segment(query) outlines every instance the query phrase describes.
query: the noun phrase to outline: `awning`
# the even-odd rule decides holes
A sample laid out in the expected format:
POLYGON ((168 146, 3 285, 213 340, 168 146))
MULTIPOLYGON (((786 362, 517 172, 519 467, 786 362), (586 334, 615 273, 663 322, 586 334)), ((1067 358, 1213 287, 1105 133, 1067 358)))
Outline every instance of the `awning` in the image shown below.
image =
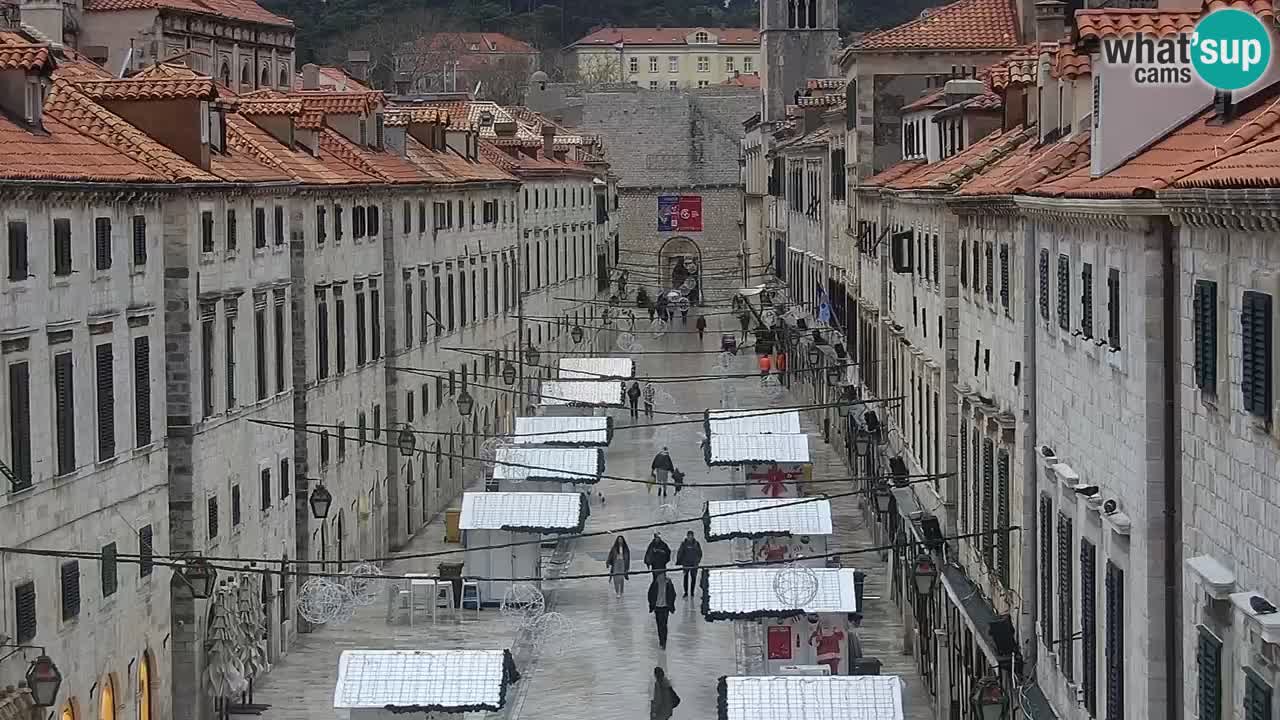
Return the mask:
POLYGON ((1036 682, 1019 692, 1020 707, 1022 712, 1022 717, 1026 720, 1059 720, 1057 715, 1052 709, 1047 699, 1036 682))
POLYGON ((986 599, 962 570, 952 565, 943 565, 941 573, 943 585, 952 604, 961 610, 960 614, 993 669, 999 666, 999 656, 989 632, 990 625, 998 617, 986 599))

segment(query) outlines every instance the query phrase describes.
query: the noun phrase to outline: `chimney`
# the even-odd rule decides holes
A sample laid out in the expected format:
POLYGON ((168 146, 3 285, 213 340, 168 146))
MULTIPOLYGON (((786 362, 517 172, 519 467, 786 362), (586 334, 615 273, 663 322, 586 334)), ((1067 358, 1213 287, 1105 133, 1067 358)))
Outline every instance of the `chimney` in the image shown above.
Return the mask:
POLYGON ((1041 0, 1034 4, 1035 34, 1034 41, 1039 42, 1054 42, 1063 39, 1066 33, 1065 3, 1058 0, 1041 0))
POLYGON ((394 82, 396 95, 405 96, 409 94, 412 84, 412 80, 408 73, 401 72, 403 73, 398 74, 394 82))
POLYGON ((944 93, 944 102, 949 106, 977 96, 983 95, 987 90, 985 83, 979 80, 963 79, 959 80, 950 80, 946 82, 943 89, 944 93))
POLYGON ((554 158, 554 141, 556 133, 555 127, 549 124, 544 124, 541 130, 543 141, 543 156, 548 159, 554 158))
POLYGON ((36 30, 37 40, 41 42, 46 41, 57 46, 62 46, 64 38, 64 11, 62 0, 22 0, 19 11, 20 22, 36 30))
POLYGON ((351 75, 360 82, 366 82, 368 78, 368 68, 371 61, 370 51, 364 50, 352 50, 348 52, 347 61, 350 68, 351 75))
POLYGON ((302 90, 320 90, 319 73, 319 67, 312 63, 308 63, 302 66, 302 90))
POLYGON ((464 158, 468 157, 470 153, 468 140, 469 132, 466 126, 461 125, 447 128, 445 132, 445 141, 446 145, 460 156, 464 158))

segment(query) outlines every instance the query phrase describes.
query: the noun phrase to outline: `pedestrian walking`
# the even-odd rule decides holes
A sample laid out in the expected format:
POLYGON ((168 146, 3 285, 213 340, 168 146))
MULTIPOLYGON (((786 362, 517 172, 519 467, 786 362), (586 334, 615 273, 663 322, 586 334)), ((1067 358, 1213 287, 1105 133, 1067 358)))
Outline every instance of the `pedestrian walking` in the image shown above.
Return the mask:
POLYGON ((617 597, 622 597, 626 580, 628 579, 631 559, 629 547, 624 537, 618 535, 607 557, 606 563, 617 597))
POLYGON ((771 368, 771 360, 769 354, 764 354, 759 357, 758 363, 761 376, 764 377, 769 375, 771 368))
POLYGON ((700 315, 696 320, 695 324, 699 337, 700 342, 704 339, 704 335, 707 325, 705 317, 700 315))
POLYGON ((656 311, 652 303, 646 302, 645 306, 647 310, 650 321, 653 322, 655 318, 656 311))
POLYGON ((676 707, 680 704, 681 700, 672 686, 664 671, 661 667, 654 667, 654 682, 650 708, 650 720, 670 720, 676 707))
POLYGON ((671 475, 674 487, 674 493, 677 495, 682 491, 685 475, 679 468, 673 468, 671 475))
POLYGON ((681 314, 682 324, 687 325, 688 309, 682 309, 681 314))
POLYGON ((638 419, 638 404, 641 394, 641 390, 638 382, 633 382, 626 394, 628 398, 630 406, 630 416, 634 419, 638 419))
POLYGON ((682 596, 687 596, 697 591, 697 575, 703 552, 699 543, 696 539, 693 531, 688 531, 677 551, 675 562, 683 568, 682 596))
POLYGON ((660 452, 656 454, 651 465, 651 477, 656 480, 658 487, 658 493, 659 497, 666 497, 667 493, 667 482, 669 473, 675 468, 669 455, 668 448, 664 446, 660 452))
POLYGON ((656 390, 651 382, 646 382, 642 392, 646 417, 652 419, 654 415, 654 402, 656 395, 656 390))
POLYGON ((670 613, 674 611, 676 598, 674 585, 665 572, 655 572, 648 591, 648 603, 650 612, 654 614, 660 647, 665 649, 668 632, 668 621, 670 613))
POLYGON ((645 565, 649 567, 656 577, 659 574, 664 572, 671 557, 671 551, 669 547, 662 538, 660 533, 655 532, 654 536, 647 548, 644 558, 645 565))

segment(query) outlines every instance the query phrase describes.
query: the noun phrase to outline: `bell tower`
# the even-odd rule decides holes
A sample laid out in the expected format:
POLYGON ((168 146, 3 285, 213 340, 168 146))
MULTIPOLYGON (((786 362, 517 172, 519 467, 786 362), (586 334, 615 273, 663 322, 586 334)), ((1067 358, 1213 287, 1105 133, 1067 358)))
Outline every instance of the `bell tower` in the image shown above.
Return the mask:
POLYGON ((806 79, 835 76, 835 52, 839 49, 838 0, 761 0, 761 37, 763 109, 762 118, 768 121, 784 119, 786 105, 791 104, 797 91, 803 91, 806 79))

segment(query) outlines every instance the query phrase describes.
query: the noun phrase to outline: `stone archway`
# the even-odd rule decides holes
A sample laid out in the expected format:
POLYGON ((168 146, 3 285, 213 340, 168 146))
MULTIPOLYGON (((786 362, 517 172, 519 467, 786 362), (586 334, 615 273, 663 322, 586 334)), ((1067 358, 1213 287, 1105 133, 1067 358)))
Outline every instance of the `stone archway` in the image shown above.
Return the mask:
POLYGON ((686 236, 672 236, 663 243, 658 251, 657 264, 658 279, 663 285, 659 291, 665 291, 685 287, 691 303, 698 304, 701 298, 701 288, 699 280, 703 265, 701 248, 695 241, 686 236))

